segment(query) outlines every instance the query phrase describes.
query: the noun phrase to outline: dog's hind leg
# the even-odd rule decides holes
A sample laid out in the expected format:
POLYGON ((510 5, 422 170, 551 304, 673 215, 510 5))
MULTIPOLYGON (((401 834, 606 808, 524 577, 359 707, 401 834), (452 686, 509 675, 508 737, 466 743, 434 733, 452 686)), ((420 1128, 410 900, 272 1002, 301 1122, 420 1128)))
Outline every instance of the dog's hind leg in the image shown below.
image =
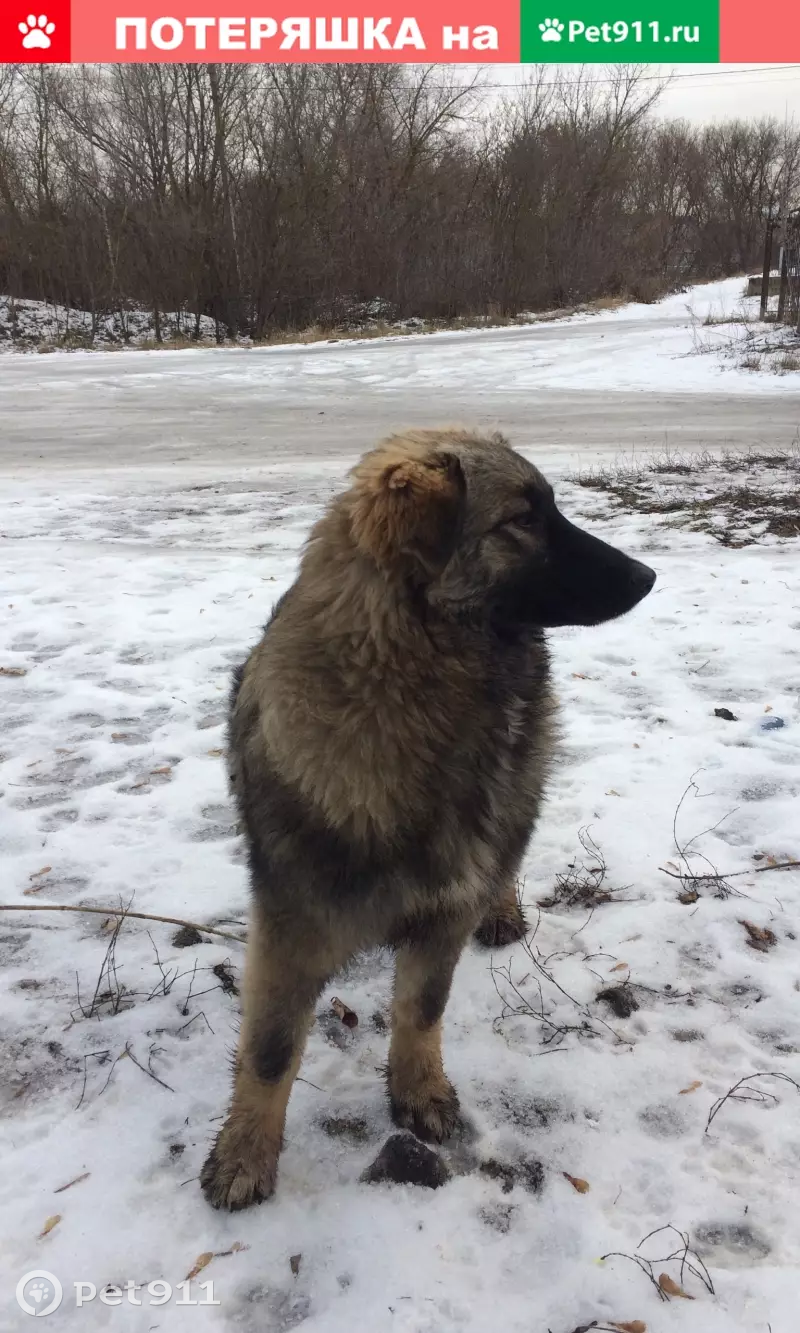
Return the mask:
POLYGON ((527 932, 528 925, 520 904, 517 883, 515 874, 510 874, 504 884, 499 894, 494 900, 490 910, 484 917, 474 935, 477 944, 484 948, 502 948, 523 939, 527 932))
POLYGON ((233 1096, 229 1114, 202 1169, 201 1184, 207 1200, 215 1207, 239 1209, 268 1198, 274 1191, 288 1099, 299 1067, 316 1000, 332 970, 326 957, 315 950, 313 931, 306 932, 298 917, 278 927, 264 917, 256 906, 250 923, 242 996, 242 1017, 239 1044, 235 1063, 233 1096))
POLYGON ((457 1093, 443 1071, 441 1047, 442 1016, 448 999, 454 970, 469 931, 466 927, 436 917, 424 931, 418 929, 397 950, 388 1074, 388 1087, 393 1120, 401 1127, 410 1129, 421 1139, 441 1141, 452 1133, 460 1117, 457 1093))
POLYGON ((520 904, 518 888, 518 875, 530 834, 530 824, 525 824, 511 837, 497 867, 497 889, 493 897, 490 908, 485 914, 474 936, 476 943, 485 948, 504 947, 523 939, 529 928, 520 904))

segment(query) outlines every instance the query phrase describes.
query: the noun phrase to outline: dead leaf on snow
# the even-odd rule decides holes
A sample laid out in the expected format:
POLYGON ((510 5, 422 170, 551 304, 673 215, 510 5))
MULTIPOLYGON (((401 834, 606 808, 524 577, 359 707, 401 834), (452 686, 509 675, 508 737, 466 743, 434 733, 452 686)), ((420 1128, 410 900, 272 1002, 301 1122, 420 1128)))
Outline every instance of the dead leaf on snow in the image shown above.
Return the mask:
POLYGON ((777 937, 769 928, 761 927, 741 918, 738 923, 743 926, 747 932, 748 936, 747 942, 750 947, 762 952, 766 952, 777 943, 777 937))
POLYGON ((302 1254, 297 1254, 290 1256, 290 1266, 292 1274, 297 1277, 299 1273, 302 1258, 302 1254))
POLYGON ((214 1253, 213 1258, 229 1257, 230 1255, 248 1250, 250 1247, 240 1242, 234 1242, 229 1250, 214 1253))
POLYGON ((17 677, 21 677, 27 675, 27 669, 20 667, 0 667, 0 676, 17 677))
POLYGON ((45 874, 49 873, 52 869, 52 865, 47 865, 34 872, 29 875, 29 879, 33 879, 45 874))
POLYGON ((692 1093, 702 1086, 702 1082, 698 1080, 695 1080, 688 1086, 680 1090, 679 1095, 684 1095, 692 1093))
POLYGON ((699 894, 695 888, 690 888, 678 895, 678 901, 685 905, 691 905, 699 901, 699 894))
POLYGON ((590 1190, 590 1185, 586 1180, 575 1177, 566 1172, 562 1172, 563 1176, 568 1180, 576 1191, 581 1194, 587 1194, 590 1190))
POLYGON ((62 1215, 56 1214, 47 1219, 42 1230, 37 1238, 42 1239, 48 1235, 59 1223, 62 1219, 62 1215))
POLYGON ((604 794, 612 796, 620 797, 620 793, 614 789, 610 789, 604 794))
POLYGON ((659 1287, 667 1296, 678 1297, 689 1300, 696 1299, 687 1293, 667 1274, 663 1273, 659 1275, 658 1282, 659 1287))
POLYGON ((158 767, 150 771, 151 775, 168 775, 172 773, 172 765, 163 765, 165 766, 158 767))
POLYGON ((194 1265, 186 1277, 185 1282, 194 1279, 211 1262, 214 1257, 214 1252, 202 1252, 196 1260, 194 1265))
POLYGON ((207 751, 208 755, 212 757, 219 757, 225 755, 225 750, 221 748, 212 748, 207 751))
POLYGON ((111 740, 115 742, 125 741, 125 740, 129 739, 130 733, 119 732, 111 733, 111 740))
POLYGON ((619 1331, 619 1333, 647 1333, 647 1326, 642 1320, 635 1320, 628 1322, 612 1322, 611 1327, 619 1331))
POLYGON ((338 997, 334 997, 331 1001, 331 1008, 344 1025, 352 1029, 358 1026, 358 1015, 342 1001, 338 997))
POLYGON ((625 962, 620 962, 610 969, 613 972, 626 969, 629 965, 625 962))
POLYGON ((89 1177, 90 1172, 86 1171, 64 1185, 55 1189, 53 1193, 59 1193, 64 1192, 73 1186, 83 1181, 89 1177))

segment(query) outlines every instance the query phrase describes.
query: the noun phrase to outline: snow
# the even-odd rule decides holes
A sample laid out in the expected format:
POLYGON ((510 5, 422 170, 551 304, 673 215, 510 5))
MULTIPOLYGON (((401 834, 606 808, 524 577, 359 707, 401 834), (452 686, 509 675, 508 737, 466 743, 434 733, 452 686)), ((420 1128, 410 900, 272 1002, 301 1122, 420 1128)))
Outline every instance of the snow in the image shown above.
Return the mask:
MULTIPOLYGON (((15 299, 4 296, 0 298, 0 351, 27 350, 43 344, 58 344, 60 340, 73 340, 78 344, 89 342, 97 348, 114 348, 125 342, 135 345, 156 337, 152 311, 132 309, 92 317, 91 312, 37 300, 15 299)), ((161 316, 161 331, 164 338, 193 336, 196 322, 192 314, 184 312, 164 312, 161 316)), ((216 325, 212 318, 202 315, 198 324, 200 341, 215 341, 216 325)))
MULTIPOLYGON (((61 352, 46 359, 55 363, 42 372, 46 382, 58 382, 74 370, 85 380, 111 387, 136 379, 190 377, 201 381, 211 372, 229 392, 257 391, 272 400, 297 391, 298 376, 313 399, 346 388, 355 393, 373 390, 486 394, 529 393, 544 389, 560 391, 652 391, 690 393, 724 392, 752 395, 798 392, 800 370, 781 374, 757 373, 742 367, 736 356, 745 352, 749 332, 775 328, 758 322, 758 298, 746 298, 743 278, 732 278, 695 287, 652 304, 631 303, 619 308, 498 329, 466 330, 299 345, 196 348, 168 352, 122 349, 111 361, 92 352, 61 352)), ((152 330, 143 323, 140 336, 152 337, 152 330)), ((57 316, 63 326, 66 311, 57 316)), ((42 307, 44 319, 51 307, 42 307)))
MULTIPOLYGON (((797 678, 800 578, 793 542, 725 549, 710 537, 610 507, 599 493, 577 487, 562 464, 549 469, 565 512, 658 569, 655 592, 623 621, 551 635, 564 736, 546 808, 525 863, 525 898, 536 929, 532 960, 521 945, 490 958, 470 949, 459 966, 445 1024, 445 1060, 474 1132, 445 1152, 454 1176, 440 1191, 360 1184, 359 1177, 391 1131, 381 1076, 389 1038, 372 1016, 386 1014, 392 976, 387 956, 360 958, 324 994, 291 1102, 277 1198, 243 1215, 217 1215, 203 1202, 196 1177, 226 1105, 238 1008, 222 980, 241 975, 242 945, 213 936, 178 950, 171 925, 128 919, 116 940, 117 996, 87 1017, 111 933, 101 917, 45 912, 0 914, 0 1068, 2 1274, 0 1327, 25 1327, 12 1292, 21 1275, 40 1268, 58 1275, 67 1292, 53 1327, 65 1328, 412 1333, 568 1333, 585 1324, 641 1320, 654 1333, 779 1333, 794 1327, 800 1252, 797 1230, 800 1092, 776 1078, 751 1084, 776 1100, 728 1100, 705 1132, 712 1106, 743 1076, 763 1072, 800 1078, 799 872, 756 870, 799 855, 800 707, 797 678), (196 1281, 212 1280, 219 1306, 74 1306, 71 1283, 181 1282, 205 1253, 215 1253, 196 1281), (677 1226, 709 1267, 715 1296, 676 1261, 656 1263, 696 1299, 663 1302, 643 1271, 627 1258, 651 1230, 677 1226), (611 902, 536 911, 581 850, 583 828, 604 855, 611 902), (674 838, 735 877, 736 894, 680 903, 681 885, 660 868, 680 864, 674 838), (476 1168, 487 1159, 541 1161, 546 1179, 540 1195, 487 1177, 476 1168), (618 1019, 596 993, 629 977, 639 1009, 618 1019), (360 1016, 353 1032, 329 1018, 335 994, 360 1016), (766 953, 750 947, 743 919, 776 935, 766 953), (349 1137, 325 1133, 325 1118, 361 1120, 349 1137), (785 728, 766 732, 761 723, 777 715, 785 728), (590 1184, 579 1194, 563 1172, 590 1184), (46 1219, 62 1217, 42 1240, 46 1219)), ((18 473, 8 458, 1 513, 0 666, 26 672, 0 676, 0 839, 6 903, 115 906, 186 919, 241 935, 247 908, 246 869, 220 757, 229 674, 292 579, 304 534, 345 473, 345 457, 165 468, 155 448, 134 472, 87 464, 76 474, 18 473)), ((584 360, 601 376, 598 343, 631 325, 630 359, 654 364, 664 346, 624 311, 585 320, 584 360)), ((430 338, 415 352, 418 390, 432 404, 441 354, 430 338)), ((200 365, 280 366, 291 354, 190 353, 200 365)), ((100 357, 69 357, 75 401, 87 397, 100 357)), ((638 1252, 657 1261, 676 1249, 675 1237, 653 1236, 638 1252)), ((408 376, 406 341, 379 363, 408 376)), ((639 373, 627 365, 615 367, 616 384, 639 373)), ((46 380, 55 358, 36 360, 46 380)))

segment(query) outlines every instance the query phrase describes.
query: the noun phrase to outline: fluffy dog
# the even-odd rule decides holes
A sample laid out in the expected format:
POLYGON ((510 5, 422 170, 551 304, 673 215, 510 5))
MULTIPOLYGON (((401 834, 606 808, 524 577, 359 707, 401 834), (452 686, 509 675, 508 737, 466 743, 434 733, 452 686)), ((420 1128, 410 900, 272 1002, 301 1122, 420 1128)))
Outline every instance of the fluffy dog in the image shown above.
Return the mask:
POLYGON ((390 438, 364 457, 311 533, 297 577, 234 682, 229 737, 231 779, 249 844, 253 900, 243 988, 243 1012, 231 1110, 201 1173, 204 1192, 214 1207, 241 1208, 273 1194, 288 1100, 320 991, 353 954, 382 944, 397 955, 387 1084, 393 1120, 426 1140, 445 1140, 458 1122, 459 1100, 441 1065, 441 1023, 456 963, 471 934, 485 945, 508 944, 526 931, 516 896, 517 873, 539 811, 555 736, 545 630, 552 626, 598 624, 631 610, 653 587, 655 572, 569 523, 557 509, 550 484, 501 435, 419 430, 390 438))

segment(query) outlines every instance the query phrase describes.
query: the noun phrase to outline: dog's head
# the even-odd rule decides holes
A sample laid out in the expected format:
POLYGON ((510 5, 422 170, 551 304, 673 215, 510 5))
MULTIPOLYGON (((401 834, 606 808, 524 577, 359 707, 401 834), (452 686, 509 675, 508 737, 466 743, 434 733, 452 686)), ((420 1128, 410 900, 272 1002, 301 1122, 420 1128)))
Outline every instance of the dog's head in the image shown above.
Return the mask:
POLYGON ((484 610, 499 624, 543 627, 598 624, 626 613, 648 594, 655 581, 655 571, 571 524, 557 509, 551 486, 534 466, 512 449, 501 435, 482 436, 460 431, 418 431, 392 438, 364 457, 354 470, 354 485, 344 498, 352 536, 359 550, 389 576, 412 581, 422 588, 429 603, 449 615, 484 610))

